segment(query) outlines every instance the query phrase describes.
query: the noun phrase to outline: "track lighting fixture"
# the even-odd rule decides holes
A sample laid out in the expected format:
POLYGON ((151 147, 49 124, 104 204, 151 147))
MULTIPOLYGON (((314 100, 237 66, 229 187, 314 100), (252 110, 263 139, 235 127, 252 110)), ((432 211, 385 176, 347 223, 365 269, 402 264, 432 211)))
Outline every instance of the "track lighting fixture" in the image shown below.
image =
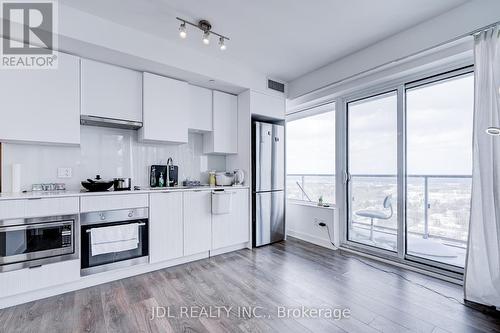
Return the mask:
POLYGON ((227 47, 225 43, 229 38, 215 32, 211 30, 212 26, 209 22, 205 20, 201 20, 196 24, 183 19, 177 17, 176 19, 181 22, 179 29, 179 36, 184 40, 187 36, 187 30, 186 24, 190 25, 199 29, 203 31, 202 42, 206 45, 210 45, 210 33, 218 37, 219 37, 219 46, 220 50, 225 50, 227 47))

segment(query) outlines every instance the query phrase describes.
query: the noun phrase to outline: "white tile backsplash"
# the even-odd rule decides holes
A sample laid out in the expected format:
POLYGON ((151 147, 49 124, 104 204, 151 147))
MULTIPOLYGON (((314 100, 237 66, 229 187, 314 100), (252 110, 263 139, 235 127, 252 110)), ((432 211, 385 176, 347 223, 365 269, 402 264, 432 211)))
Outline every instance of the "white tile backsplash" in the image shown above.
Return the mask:
POLYGON ((44 145, 3 143, 2 176, 2 192, 10 192, 12 183, 11 170, 13 164, 21 164, 21 190, 30 190, 33 183, 50 183, 55 182, 66 183, 67 189, 72 190, 80 190, 80 181, 89 178, 94 178, 96 174, 100 174, 102 178, 107 179, 118 177, 132 177, 132 185, 147 186, 149 181, 149 167, 153 164, 166 164, 168 158, 172 157, 174 164, 179 166, 179 182, 187 178, 208 182, 207 170, 226 170, 226 160, 224 156, 203 155, 203 134, 189 133, 189 143, 180 145, 154 144, 137 142, 137 131, 86 126, 81 126, 81 147, 69 147, 44 145), (57 178, 57 171, 59 167, 72 168, 72 178, 57 178))

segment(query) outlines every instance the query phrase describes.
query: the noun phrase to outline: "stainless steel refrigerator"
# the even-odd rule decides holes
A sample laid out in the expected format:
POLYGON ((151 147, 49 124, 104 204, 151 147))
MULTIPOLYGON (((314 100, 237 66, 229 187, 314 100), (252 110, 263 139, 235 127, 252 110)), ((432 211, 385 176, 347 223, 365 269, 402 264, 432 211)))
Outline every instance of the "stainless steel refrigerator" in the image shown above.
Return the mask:
POLYGON ((260 246, 283 240, 285 236, 285 137, 284 126, 280 125, 256 121, 252 122, 252 165, 252 174, 253 232, 253 246, 260 246))

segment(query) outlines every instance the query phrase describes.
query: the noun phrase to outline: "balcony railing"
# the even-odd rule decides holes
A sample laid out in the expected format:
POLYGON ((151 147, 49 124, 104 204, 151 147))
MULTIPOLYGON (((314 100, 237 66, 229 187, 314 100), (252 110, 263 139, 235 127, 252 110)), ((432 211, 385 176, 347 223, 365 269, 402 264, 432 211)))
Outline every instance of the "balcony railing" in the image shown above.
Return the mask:
MULTIPOLYGON (((468 210, 470 203, 470 193, 471 175, 450 175, 412 174, 407 176, 407 190, 408 196, 407 203, 407 218, 413 218, 413 225, 408 227, 408 233, 419 234, 424 238, 432 237, 454 241, 465 242, 468 218, 462 218, 464 225, 454 226, 453 230, 447 230, 440 227, 438 232, 432 233, 430 226, 431 212, 433 200, 440 209, 456 215, 455 219, 460 219, 459 212, 468 210), (456 197, 461 197, 461 204, 455 202, 456 197), (421 223, 423 219, 423 230, 421 230, 421 223), (408 216, 410 212, 414 217, 408 216), (436 197, 431 201, 431 196, 436 197)), ((288 198, 299 200, 307 200, 307 196, 316 203, 320 195, 324 197, 324 202, 335 203, 335 174, 288 174, 288 198)), ((355 174, 351 176, 351 186, 357 186, 358 192, 355 187, 351 192, 351 203, 357 200, 356 196, 371 196, 369 192, 373 186, 385 187, 387 188, 378 188, 372 191, 382 191, 386 193, 391 192, 393 196, 393 200, 397 200, 397 176, 392 174, 379 174, 375 175, 365 174, 355 174), (367 191, 358 190, 366 187, 367 191)), ((372 200, 368 204, 366 198, 359 200, 366 205, 382 205, 382 199, 372 200)), ((440 224, 442 219, 451 220, 449 216, 439 217, 441 214, 435 213, 438 217, 434 219, 435 224, 440 224)), ((390 225, 378 226, 385 230, 398 230, 390 225)), ((362 220, 355 223, 363 224, 362 220)), ((359 207, 364 210, 369 207, 359 207)), ((363 205, 356 202, 358 207, 363 205)), ((370 193, 379 195, 381 193, 370 193)))

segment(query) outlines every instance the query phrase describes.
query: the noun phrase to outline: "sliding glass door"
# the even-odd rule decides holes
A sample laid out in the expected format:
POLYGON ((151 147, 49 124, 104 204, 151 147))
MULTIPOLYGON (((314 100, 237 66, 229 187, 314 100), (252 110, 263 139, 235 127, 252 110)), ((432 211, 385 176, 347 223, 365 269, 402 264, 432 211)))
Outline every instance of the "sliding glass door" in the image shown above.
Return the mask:
POLYGON ((472 160, 472 134, 474 87, 473 73, 465 73, 458 75, 439 77, 414 83, 406 88, 406 140, 407 144, 406 229, 406 253, 409 258, 433 264, 464 267, 467 242, 471 192, 472 160))
POLYGON ((350 99, 344 104, 346 132, 345 139, 344 181, 345 187, 345 240, 347 246, 417 266, 454 274, 463 272, 467 244, 471 191, 473 107, 474 86, 472 68, 466 68, 408 83, 401 83, 377 95, 370 94, 350 99))
POLYGON ((390 92, 385 94, 373 96, 347 103, 348 125, 348 202, 349 212, 347 236, 350 241, 390 251, 397 252, 397 233, 398 229, 397 214, 397 92, 390 92))

